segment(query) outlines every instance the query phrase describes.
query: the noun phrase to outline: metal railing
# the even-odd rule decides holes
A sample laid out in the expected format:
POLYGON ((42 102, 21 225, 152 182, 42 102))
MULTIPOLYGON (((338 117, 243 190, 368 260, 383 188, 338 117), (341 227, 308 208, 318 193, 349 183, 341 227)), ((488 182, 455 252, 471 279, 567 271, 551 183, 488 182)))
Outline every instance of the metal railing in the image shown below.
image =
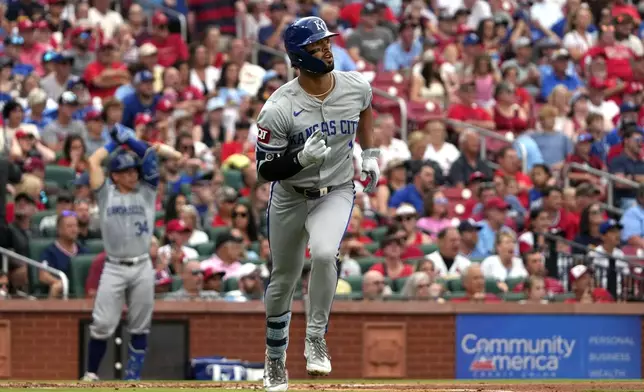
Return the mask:
POLYGON ((542 233, 545 239, 547 249, 545 251, 545 266, 549 276, 559 280, 570 290, 571 286, 568 273, 572 267, 578 264, 583 264, 591 268, 594 274, 596 287, 605 288, 615 299, 631 301, 644 301, 644 259, 637 256, 625 256, 618 258, 604 252, 600 252, 589 247, 566 239, 554 233, 542 233), (609 263, 605 266, 595 263, 596 259, 605 259, 609 263), (570 252, 561 250, 560 245, 564 245, 570 252), (592 256, 588 255, 592 251, 592 256))
MULTIPOLYGON (((513 139, 509 138, 491 130, 460 121, 451 119, 445 119, 445 122, 450 125, 460 127, 471 129, 482 136, 480 143, 480 158, 488 162, 489 158, 487 152, 487 144, 486 137, 505 142, 512 146, 518 147, 521 151, 522 172, 527 172, 527 150, 522 144, 513 139)), ((489 162, 493 168, 499 166, 493 162, 489 162)))
POLYGON ((564 182, 566 187, 568 187, 570 183, 570 179, 568 175, 570 169, 576 169, 602 178, 607 181, 607 204, 611 206, 615 206, 614 201, 614 190, 615 182, 636 189, 641 185, 634 181, 619 177, 613 174, 603 171, 581 164, 574 162, 571 163, 567 164, 564 170, 564 182))
POLYGON ((287 53, 256 42, 252 42, 251 59, 251 63, 258 65, 259 59, 259 51, 272 55, 271 56, 283 58, 287 65, 287 81, 293 80, 294 76, 294 69, 290 65, 290 60, 287 53))
MULTIPOLYGON (((180 30, 183 40, 187 43, 188 35, 188 27, 186 17, 181 13, 169 8, 162 5, 156 4, 149 0, 139 0, 139 2, 146 6, 150 8, 162 10, 166 14, 178 20, 180 25, 180 30)), ((149 13, 146 15, 148 23, 148 31, 151 31, 152 27, 152 14, 149 13)))
POLYGON ((403 141, 407 144, 408 132, 408 112, 407 105, 406 101, 402 98, 394 95, 392 95, 381 89, 373 88, 372 91, 375 94, 379 96, 395 102, 398 104, 400 112, 400 136, 403 141))
MULTIPOLYGON (((5 248, 0 247, 0 254, 7 257, 17 260, 37 269, 46 271, 53 275, 57 277, 61 280, 62 288, 62 299, 68 299, 69 293, 69 280, 65 273, 61 271, 48 266, 44 264, 21 255, 5 248)), ((7 272, 7 265, 6 261, 3 261, 3 268, 4 272, 7 272)))

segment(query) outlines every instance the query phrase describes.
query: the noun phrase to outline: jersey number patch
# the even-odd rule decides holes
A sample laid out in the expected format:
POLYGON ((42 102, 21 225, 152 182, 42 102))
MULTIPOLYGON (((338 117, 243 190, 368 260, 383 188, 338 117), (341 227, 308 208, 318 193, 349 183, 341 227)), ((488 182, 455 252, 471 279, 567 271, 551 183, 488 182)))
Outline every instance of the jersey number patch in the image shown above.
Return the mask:
POLYGON ((142 235, 145 234, 149 233, 148 222, 146 221, 139 221, 134 223, 137 230, 137 232, 135 234, 137 237, 142 235))
POLYGON ((261 143, 268 144, 270 140, 271 132, 271 131, 265 128, 258 126, 258 139, 261 143))

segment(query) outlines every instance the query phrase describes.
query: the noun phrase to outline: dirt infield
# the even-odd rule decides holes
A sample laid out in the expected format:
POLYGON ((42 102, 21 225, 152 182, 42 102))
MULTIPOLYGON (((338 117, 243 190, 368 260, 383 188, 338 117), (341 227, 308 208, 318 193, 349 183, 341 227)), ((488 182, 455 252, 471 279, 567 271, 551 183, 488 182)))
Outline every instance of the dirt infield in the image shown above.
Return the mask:
MULTIPOLYGON (((439 382, 423 381, 415 382, 411 381, 404 383, 323 383, 299 382, 290 385, 289 391, 311 391, 366 392, 395 391, 414 391, 421 392, 425 391, 442 392, 561 392, 584 391, 644 391, 644 384, 640 382, 605 382, 597 381, 579 382, 575 381, 554 383, 544 382, 516 382, 496 383, 469 381, 463 382, 439 382)), ((226 383, 204 382, 152 382, 148 383, 104 382, 91 383, 79 382, 5 382, 0 384, 0 390, 4 389, 87 390, 99 389, 104 390, 123 390, 123 389, 160 391, 190 389, 207 389, 213 391, 262 391, 263 389, 259 383, 226 383)))

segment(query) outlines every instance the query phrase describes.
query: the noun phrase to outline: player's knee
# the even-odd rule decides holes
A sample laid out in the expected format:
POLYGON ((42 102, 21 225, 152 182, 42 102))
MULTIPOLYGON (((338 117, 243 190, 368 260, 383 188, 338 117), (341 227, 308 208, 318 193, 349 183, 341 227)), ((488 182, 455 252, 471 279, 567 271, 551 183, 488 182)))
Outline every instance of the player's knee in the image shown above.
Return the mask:
POLYGON ((311 258, 313 262, 320 263, 335 263, 338 252, 338 248, 327 246, 319 246, 317 247, 311 247, 311 258))
POLYGON ((90 326, 90 336, 95 339, 104 340, 110 338, 114 333, 116 329, 118 321, 115 323, 111 323, 106 320, 96 320, 96 318, 90 326))

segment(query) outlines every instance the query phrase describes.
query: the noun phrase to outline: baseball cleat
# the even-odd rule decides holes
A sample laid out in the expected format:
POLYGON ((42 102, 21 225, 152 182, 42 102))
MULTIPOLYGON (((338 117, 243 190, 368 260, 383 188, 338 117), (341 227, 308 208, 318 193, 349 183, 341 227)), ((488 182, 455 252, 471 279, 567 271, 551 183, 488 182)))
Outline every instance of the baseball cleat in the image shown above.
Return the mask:
POLYGON ((331 358, 328 351, 325 339, 318 337, 307 337, 305 340, 305 348, 304 355, 307 360, 306 369, 309 375, 314 376, 326 376, 332 371, 331 362, 331 358))
POLYGON ((286 353, 282 358, 274 359, 269 358, 266 353, 263 381, 264 388, 266 392, 279 392, 288 390, 288 373, 285 366, 286 358, 286 353))
POLYGON ((87 371, 81 379, 81 381, 89 382, 93 382, 100 381, 99 377, 94 373, 88 372, 87 371))

